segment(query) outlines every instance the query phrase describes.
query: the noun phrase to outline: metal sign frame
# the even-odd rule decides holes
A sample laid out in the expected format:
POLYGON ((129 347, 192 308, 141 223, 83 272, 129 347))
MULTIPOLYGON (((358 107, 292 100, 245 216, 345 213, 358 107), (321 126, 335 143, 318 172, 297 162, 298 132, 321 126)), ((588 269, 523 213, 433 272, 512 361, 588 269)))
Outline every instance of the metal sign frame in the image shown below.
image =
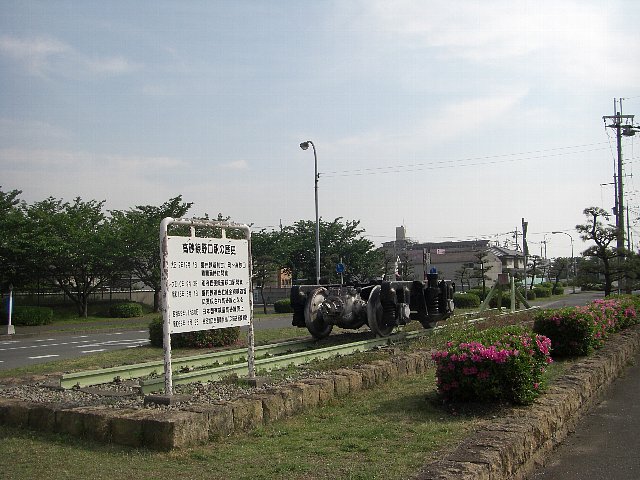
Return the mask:
POLYGON ((249 321, 248 328, 248 366, 249 378, 255 378, 255 346, 253 318, 252 266, 251 255, 251 231, 249 226, 231 222, 202 219, 191 219, 166 217, 162 220, 160 226, 161 287, 161 292, 163 319, 163 342, 165 385, 165 395, 173 395, 171 356, 171 339, 170 296, 169 273, 170 269, 168 229, 172 225, 189 226, 192 234, 184 239, 204 238, 208 239, 213 237, 196 237, 194 228, 199 227, 219 228, 222 232, 222 239, 226 239, 226 230, 238 230, 243 232, 247 241, 248 254, 247 258, 248 278, 249 321))

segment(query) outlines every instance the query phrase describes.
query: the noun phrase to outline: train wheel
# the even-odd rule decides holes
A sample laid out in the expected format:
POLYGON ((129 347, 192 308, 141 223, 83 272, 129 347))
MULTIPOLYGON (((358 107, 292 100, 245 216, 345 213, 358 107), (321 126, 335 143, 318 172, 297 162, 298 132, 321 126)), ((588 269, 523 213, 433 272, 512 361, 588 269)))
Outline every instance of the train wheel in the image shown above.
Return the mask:
POLYGON ((383 309, 380 299, 380 293, 381 287, 378 285, 373 288, 370 294, 367 305, 367 313, 369 328, 378 336, 385 337, 390 335, 396 325, 389 325, 384 322, 383 309))
POLYGON ((305 323, 307 328, 313 337, 317 339, 321 339, 326 337, 332 332, 333 325, 327 323, 323 320, 322 315, 319 309, 320 306, 327 296, 327 289, 320 287, 309 294, 305 307, 305 323))

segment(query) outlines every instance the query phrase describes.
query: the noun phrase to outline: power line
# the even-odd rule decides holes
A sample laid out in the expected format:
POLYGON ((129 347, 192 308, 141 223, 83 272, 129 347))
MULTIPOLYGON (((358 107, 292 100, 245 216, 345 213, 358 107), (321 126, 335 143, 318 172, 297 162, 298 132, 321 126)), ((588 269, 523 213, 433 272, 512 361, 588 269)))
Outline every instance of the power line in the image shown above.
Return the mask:
POLYGON ((478 157, 471 157, 463 159, 451 160, 442 160, 420 163, 401 165, 395 165, 347 170, 333 171, 321 173, 322 177, 357 176, 379 174, 399 173, 426 170, 467 167, 473 166, 532 160, 546 158, 605 150, 610 146, 597 148, 557 153, 553 154, 521 157, 519 156, 554 151, 608 144, 608 142, 600 142, 598 143, 589 144, 567 147, 560 147, 543 150, 478 157), (503 158, 503 160, 481 161, 483 160, 498 159, 503 158), (519 157, 521 158, 504 158, 505 157, 519 157))

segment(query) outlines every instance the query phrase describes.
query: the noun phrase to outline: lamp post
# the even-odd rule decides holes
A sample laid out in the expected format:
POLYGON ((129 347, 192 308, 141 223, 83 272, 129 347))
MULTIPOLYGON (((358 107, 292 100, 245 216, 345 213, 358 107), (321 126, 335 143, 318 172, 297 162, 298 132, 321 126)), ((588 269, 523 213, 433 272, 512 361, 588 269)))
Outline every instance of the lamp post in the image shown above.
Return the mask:
POLYGON ((300 149, 307 150, 311 144, 314 155, 314 160, 315 172, 314 176, 315 188, 315 222, 316 220, 315 228, 316 258, 316 285, 320 285, 320 253, 319 230, 318 200, 318 181, 319 177, 317 165, 317 155, 315 146, 312 141, 309 140, 304 142, 300 143, 300 149))
MULTIPOLYGON (((563 234, 568 235, 571 241, 571 256, 573 268, 573 292, 575 295, 576 291, 576 273, 577 275, 576 269, 574 253, 573 240, 572 236, 569 233, 561 231, 553 231, 552 234, 563 234)), ((567 276, 568 278, 568 274, 567 272, 567 276)))

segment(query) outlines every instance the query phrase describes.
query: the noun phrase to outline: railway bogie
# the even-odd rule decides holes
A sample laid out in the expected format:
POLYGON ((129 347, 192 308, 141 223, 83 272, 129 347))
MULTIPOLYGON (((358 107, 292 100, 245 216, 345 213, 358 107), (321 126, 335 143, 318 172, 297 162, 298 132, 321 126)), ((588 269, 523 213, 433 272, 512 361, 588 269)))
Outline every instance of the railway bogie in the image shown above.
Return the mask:
POLYGON ((330 335, 334 325, 344 329, 358 329, 366 324, 378 336, 388 336, 398 326, 417 320, 426 328, 433 328, 437 322, 447 319, 454 312, 453 295, 456 286, 447 280, 438 280, 438 273, 427 274, 427 281, 386 281, 355 285, 302 285, 292 287, 290 296, 293 313, 293 326, 306 327, 313 337, 320 339, 330 335))

